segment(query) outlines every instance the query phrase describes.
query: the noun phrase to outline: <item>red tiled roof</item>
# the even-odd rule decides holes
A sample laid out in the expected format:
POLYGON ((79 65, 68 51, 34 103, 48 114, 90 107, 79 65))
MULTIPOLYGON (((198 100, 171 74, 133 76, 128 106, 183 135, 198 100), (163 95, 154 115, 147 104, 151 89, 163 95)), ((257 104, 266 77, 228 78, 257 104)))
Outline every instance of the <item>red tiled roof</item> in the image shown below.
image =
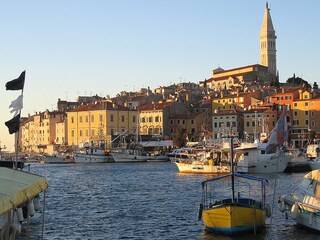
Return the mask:
POLYGON ((138 108, 139 111, 143 111, 156 110, 162 110, 166 108, 171 106, 174 102, 169 102, 165 101, 163 102, 147 103, 148 104, 140 105, 138 108))
POLYGON ((124 111, 128 111, 132 110, 128 108, 108 101, 102 101, 104 102, 99 102, 91 103, 86 105, 80 106, 81 107, 68 111, 71 112, 89 111, 102 110, 117 110, 124 111))

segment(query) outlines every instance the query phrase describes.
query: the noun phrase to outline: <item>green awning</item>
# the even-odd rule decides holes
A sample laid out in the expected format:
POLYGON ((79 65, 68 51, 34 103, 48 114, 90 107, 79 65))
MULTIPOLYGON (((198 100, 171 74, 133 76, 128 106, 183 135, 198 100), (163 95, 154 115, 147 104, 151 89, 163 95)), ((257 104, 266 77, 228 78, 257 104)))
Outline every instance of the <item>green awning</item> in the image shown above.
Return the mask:
POLYGON ((41 176, 34 174, 18 170, 14 170, 9 168, 0 167, 0 216, 23 203, 31 199, 48 188, 48 185, 45 178, 41 176))

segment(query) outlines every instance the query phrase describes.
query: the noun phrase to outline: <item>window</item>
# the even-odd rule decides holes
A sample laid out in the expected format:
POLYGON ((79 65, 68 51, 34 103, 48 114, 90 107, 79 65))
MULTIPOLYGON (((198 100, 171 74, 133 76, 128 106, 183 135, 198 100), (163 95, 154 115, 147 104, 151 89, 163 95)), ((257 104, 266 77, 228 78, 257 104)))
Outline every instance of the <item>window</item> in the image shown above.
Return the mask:
POLYGON ((121 121, 124 122, 125 120, 125 118, 122 114, 121 119, 121 121))
POLYGON ((303 105, 308 106, 308 102, 304 102, 306 103, 303 105))
POLYGON ((309 121, 307 120, 305 120, 305 125, 309 125, 309 121))
POLYGON ((298 112, 296 111, 294 111, 294 116, 297 116, 298 114, 298 112))
POLYGON ((297 107, 297 103, 294 103, 294 107, 297 107))
POLYGON ((159 122, 159 116, 156 116, 155 118, 155 122, 159 122))
POLYGON ((293 125, 299 125, 299 120, 293 120, 293 125))
POLYGON ((177 123, 178 124, 180 124, 180 120, 178 118, 177 123))
POLYGON ((217 128, 218 126, 217 122, 214 123, 214 128, 217 128))
POLYGON ((250 122, 246 122, 246 126, 249 127, 250 127, 250 122))
POLYGON ((305 116, 308 116, 309 114, 309 112, 307 111, 305 111, 305 116))
POLYGON ((91 115, 91 122, 94 122, 94 115, 91 115))
POLYGON ((101 115, 99 115, 99 118, 100 122, 103 122, 103 116, 101 115))
POLYGON ((136 116, 133 116, 132 122, 136 122, 136 116))
POLYGON ((151 117, 149 117, 149 122, 153 122, 153 118, 151 117))
POLYGON ((82 130, 79 130, 79 136, 82 137, 82 130))
POLYGON ((170 124, 173 125, 174 123, 174 121, 172 120, 170 120, 170 124))
POLYGON ((110 118, 110 122, 113 122, 114 121, 114 117, 111 113, 110 118))
MULTIPOLYGON (((71 117, 71 123, 74 123, 74 117, 71 117)), ((40 125, 41 127, 41 124, 40 125)))
POLYGON ((83 120, 81 115, 79 118, 79 122, 82 123, 82 119, 83 120))
POLYGON ((71 137, 74 137, 74 130, 71 130, 71 137))
POLYGON ((87 115, 85 118, 86 123, 87 122, 88 122, 89 117, 87 115))

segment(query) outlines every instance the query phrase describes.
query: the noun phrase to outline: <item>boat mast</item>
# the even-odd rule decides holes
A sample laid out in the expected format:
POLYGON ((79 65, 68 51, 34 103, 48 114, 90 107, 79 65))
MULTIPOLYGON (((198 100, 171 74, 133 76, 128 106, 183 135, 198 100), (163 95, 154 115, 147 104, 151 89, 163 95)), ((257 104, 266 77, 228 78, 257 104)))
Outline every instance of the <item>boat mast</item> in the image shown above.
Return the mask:
POLYGON ((233 154, 233 141, 234 137, 231 132, 230 136, 229 134, 230 142, 230 146, 231 162, 231 173, 232 189, 232 202, 236 201, 235 200, 235 196, 234 183, 234 169, 233 154))

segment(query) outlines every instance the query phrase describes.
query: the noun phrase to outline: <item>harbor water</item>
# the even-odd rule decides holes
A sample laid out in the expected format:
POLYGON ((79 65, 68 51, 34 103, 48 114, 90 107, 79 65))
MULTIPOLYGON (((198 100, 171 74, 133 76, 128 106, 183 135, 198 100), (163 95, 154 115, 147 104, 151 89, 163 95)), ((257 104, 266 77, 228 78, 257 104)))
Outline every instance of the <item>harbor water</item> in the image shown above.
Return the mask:
MULTIPOLYGON (((31 166, 31 172, 45 176, 49 185, 46 195, 46 203, 44 229, 44 239, 193 239, 209 240, 216 239, 305 239, 318 239, 319 235, 297 227, 290 217, 286 220, 285 214, 280 212, 277 208, 278 197, 283 194, 289 193, 293 183, 300 182, 305 173, 258 175, 269 179, 268 195, 267 197, 272 206, 272 201, 275 195, 275 204, 272 218, 268 220, 266 228, 255 236, 251 234, 231 237, 205 233, 203 222, 198 220, 198 207, 201 197, 201 181, 212 176, 204 175, 180 174, 174 164, 167 162, 154 163, 117 164, 115 163, 101 164, 48 164, 31 166), (274 195, 274 187, 276 187, 276 191, 274 195)), ((28 233, 30 239, 40 239, 42 227, 42 217, 39 213, 31 219, 28 233)), ((24 231, 21 238, 27 233, 24 231)))

